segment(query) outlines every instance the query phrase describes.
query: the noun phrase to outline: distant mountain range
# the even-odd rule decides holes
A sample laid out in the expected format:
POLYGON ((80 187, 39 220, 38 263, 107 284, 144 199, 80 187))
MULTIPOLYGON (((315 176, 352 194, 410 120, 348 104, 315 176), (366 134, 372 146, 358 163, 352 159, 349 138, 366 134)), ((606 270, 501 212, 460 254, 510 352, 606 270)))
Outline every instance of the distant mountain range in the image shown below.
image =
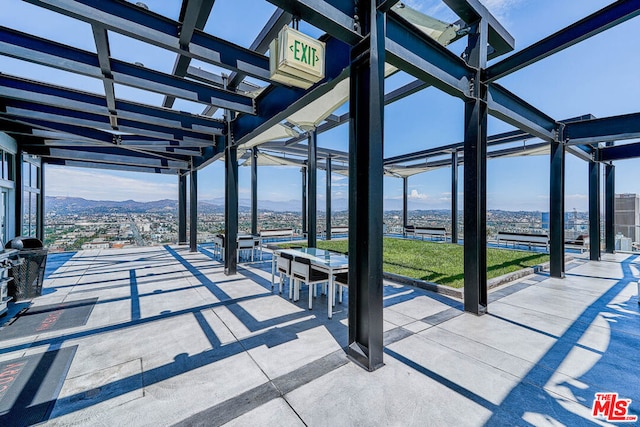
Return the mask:
MULTIPOLYGON (((161 213, 172 212, 177 213, 178 201, 168 199, 146 202, 139 202, 131 200, 121 201, 97 201, 74 197, 63 197, 47 196, 45 200, 45 210, 48 215, 54 213, 59 215, 80 214, 133 213, 161 213)), ((301 200, 275 201, 268 201, 260 200, 258 205, 259 211, 270 212, 301 212, 301 200)), ((198 211, 204 213, 224 213, 224 197, 208 200, 198 201, 198 211)), ((347 210, 347 200, 343 198, 333 198, 332 203, 332 212, 338 212, 347 210)), ((251 204, 249 199, 239 199, 239 212, 249 212, 251 204)), ((493 214, 507 213, 512 214, 529 214, 540 211, 517 211, 489 210, 493 214)), ((426 212, 448 214, 448 209, 415 209, 411 212, 426 212)), ((384 212, 401 214, 401 208, 390 202, 384 212)), ((319 200, 318 211, 324 211, 324 203, 319 200)))
MULTIPOLYGON (((133 200, 119 201, 97 201, 74 197, 62 197, 46 196, 45 201, 45 210, 47 214, 57 214, 61 215, 82 214, 127 213, 154 213, 177 212, 178 204, 177 200, 166 199, 147 202, 138 202, 133 200)), ((271 201, 259 201, 259 211, 296 212, 301 212, 301 202, 297 200, 275 202, 271 201)), ((224 213, 224 197, 211 200, 203 200, 198 202, 198 211, 204 213, 224 213)), ((239 212, 250 212, 251 203, 249 199, 239 199, 239 212)), ((341 203, 340 199, 333 202, 332 211, 346 210, 346 201, 341 203)), ((318 206, 320 211, 324 206, 318 206)))

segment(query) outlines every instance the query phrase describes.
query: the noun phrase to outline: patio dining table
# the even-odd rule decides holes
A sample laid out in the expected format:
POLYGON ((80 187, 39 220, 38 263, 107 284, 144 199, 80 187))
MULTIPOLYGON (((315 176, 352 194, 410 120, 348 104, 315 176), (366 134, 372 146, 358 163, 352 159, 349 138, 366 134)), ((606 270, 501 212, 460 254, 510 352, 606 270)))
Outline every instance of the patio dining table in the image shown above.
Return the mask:
MULTIPOLYGON (((310 259, 312 267, 317 270, 327 273, 328 277, 328 295, 327 300, 328 314, 328 318, 332 318, 333 307, 335 304, 335 284, 334 275, 341 273, 348 272, 348 265, 349 267, 348 257, 342 254, 321 249, 315 248, 298 248, 294 249, 278 249, 274 250, 272 260, 272 284, 275 283, 275 268, 278 256, 282 253, 286 253, 295 257, 302 257, 310 259)), ((294 295, 294 301, 298 300, 298 295, 294 295)))

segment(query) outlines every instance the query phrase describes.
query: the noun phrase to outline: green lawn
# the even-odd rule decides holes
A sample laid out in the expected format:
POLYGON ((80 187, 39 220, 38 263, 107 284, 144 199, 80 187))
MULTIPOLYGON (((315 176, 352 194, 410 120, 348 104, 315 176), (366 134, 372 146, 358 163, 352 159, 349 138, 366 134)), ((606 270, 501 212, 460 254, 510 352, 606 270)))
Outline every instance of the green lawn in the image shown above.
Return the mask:
MULTIPOLYGON (((463 288, 463 249, 461 245, 416 240, 389 238, 384 238, 384 256, 383 271, 458 288, 463 288)), ((488 248, 487 253, 487 275, 489 279, 549 261, 549 255, 530 252, 488 248)), ((345 253, 349 250, 347 240, 319 241, 317 244, 319 248, 345 253)), ((279 245, 282 246, 305 246, 304 242, 279 245)))

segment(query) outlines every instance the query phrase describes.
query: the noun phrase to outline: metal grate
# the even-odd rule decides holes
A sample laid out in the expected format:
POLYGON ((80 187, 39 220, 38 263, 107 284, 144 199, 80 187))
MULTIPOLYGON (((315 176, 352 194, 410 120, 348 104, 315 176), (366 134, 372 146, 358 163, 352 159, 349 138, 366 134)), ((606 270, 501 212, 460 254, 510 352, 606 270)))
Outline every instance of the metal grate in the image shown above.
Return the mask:
POLYGON ((41 295, 47 255, 47 249, 32 249, 34 250, 22 251, 19 255, 23 262, 14 265, 11 269, 10 274, 13 278, 13 282, 9 286, 9 295, 13 296, 15 301, 26 299, 30 299, 41 295))

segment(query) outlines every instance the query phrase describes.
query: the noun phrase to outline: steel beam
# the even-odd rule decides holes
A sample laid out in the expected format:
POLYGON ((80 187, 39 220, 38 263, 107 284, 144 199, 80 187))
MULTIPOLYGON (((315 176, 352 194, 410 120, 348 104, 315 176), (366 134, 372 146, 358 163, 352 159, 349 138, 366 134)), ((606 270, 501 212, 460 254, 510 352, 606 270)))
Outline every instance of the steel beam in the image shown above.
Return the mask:
MULTIPOLYGON (((106 98, 87 92, 73 90, 2 74, 0 78, 0 98, 22 100, 31 104, 39 104, 76 111, 101 115, 109 118, 111 114, 107 107, 106 98)), ((183 112, 178 112, 126 101, 117 100, 116 105, 116 110, 121 126, 124 118, 129 122, 128 126, 135 126, 134 124, 141 123, 175 129, 180 131, 211 135, 221 135, 225 126, 220 121, 183 112)))
MULTIPOLYGON (((194 80, 196 80, 209 85, 217 86, 222 88, 224 85, 224 79, 222 75, 216 74, 193 66, 189 66, 186 73, 186 76, 194 80)), ((260 90, 260 86, 245 82, 239 82, 236 89, 242 92, 250 92, 260 90)), ((230 81, 227 85, 230 86, 230 81)))
POLYGON ((550 212, 549 216, 550 258, 550 273, 551 277, 562 278, 565 272, 565 264, 564 257, 565 247, 564 224, 565 202, 565 144, 555 141, 551 142, 550 165, 550 212))
POLYGON ((605 253, 615 253, 615 167, 612 163, 605 166, 605 253))
MULTIPOLYGON (((132 141, 132 135, 115 135, 94 129, 40 120, 31 119, 19 121, 32 127, 32 134, 36 136, 73 141, 83 141, 87 143, 97 143, 93 146, 88 145, 83 147, 73 146, 68 147, 79 151, 68 158, 76 158, 79 153, 88 153, 90 160, 98 160, 97 154, 101 156, 107 161, 107 156, 115 156, 119 159, 128 158, 126 164, 138 164, 146 166, 185 168, 189 157, 166 153, 160 154, 120 145, 123 140, 132 141), (136 160, 132 163, 128 160, 136 160)), ((49 154, 55 157, 59 157, 53 150, 45 147, 40 147, 32 154, 49 154)), ((133 136, 133 138, 139 138, 143 141, 148 141, 148 137, 141 137, 133 136)))
MULTIPOLYGON (((109 116, 64 108, 64 106, 53 106, 26 101, 10 99, 0 99, 0 106, 4 107, 5 112, 1 114, 21 120, 28 120, 33 119, 110 131, 112 129, 109 116)), ((212 140, 203 134, 190 131, 123 119, 118 121, 118 127, 120 131, 155 139, 145 140, 143 144, 167 147, 171 146, 178 147, 203 147, 212 145, 212 140)))
POLYGON ((518 70, 547 57, 632 18, 640 14, 640 2, 636 0, 620 0, 559 31, 487 68, 485 72, 485 81, 490 82, 510 74, 518 70))
POLYGON ((197 206, 198 202, 197 179, 197 170, 193 169, 190 172, 190 231, 189 236, 190 248, 190 252, 197 252, 197 233, 198 213, 197 206))
MULTIPOLYGON (((266 149, 278 150, 279 147, 281 151, 294 155, 297 155, 303 157, 307 157, 308 151, 308 147, 305 145, 289 145, 285 142, 275 142, 269 142, 260 146, 266 149)), ((324 148, 317 148, 316 150, 318 155, 323 156, 331 156, 332 158, 347 161, 348 159, 348 153, 342 151, 324 148)))
MULTIPOLYGON (((249 49, 258 53, 263 54, 268 50, 270 42, 275 39, 279 31, 281 31, 284 26, 290 23, 292 19, 292 15, 279 8, 277 8, 272 15, 254 41, 251 45, 249 49)), ((229 87, 242 89, 242 80, 246 77, 244 73, 233 72, 229 77, 229 87)))
MULTIPOLYGON (((385 96, 385 105, 390 104, 422 90, 430 86, 429 84, 419 80, 415 80, 401 87, 389 92, 385 96)), ((350 121, 349 113, 347 112, 338 117, 336 120, 329 120, 317 127, 317 133, 320 134, 350 121)), ((285 143, 286 146, 292 145, 305 140, 307 138, 303 135, 289 139, 285 143)), ((323 154, 320 150, 319 148, 318 154, 323 154)), ((331 156, 336 156, 332 152, 331 156)), ((345 158, 349 156, 345 153, 345 158)))
POLYGON ((592 160, 589 164, 589 227, 590 249, 590 260, 596 261, 600 260, 600 192, 600 164, 592 160))
MULTIPOLYGON (((384 162, 385 166, 397 164, 415 160, 423 160, 426 158, 441 155, 445 155, 464 148, 464 141, 456 143, 428 149, 415 152, 387 158, 384 162)), ((511 131, 487 137, 487 146, 493 146, 508 143, 520 141, 527 139, 534 138, 530 133, 519 131, 511 131)))
POLYGON ((330 92, 336 85, 349 76, 347 68, 349 64, 349 46, 332 37, 325 39, 326 45, 325 79, 316 84, 306 91, 299 89, 273 85, 265 89, 256 99, 256 108, 258 115, 243 114, 234 120, 233 131, 236 142, 239 146, 285 120, 295 112, 306 106, 330 92))
MULTIPOLYGON (((250 50, 263 54, 268 50, 270 42, 276 38, 278 33, 284 26, 289 24, 292 19, 292 15, 279 8, 277 8, 251 45, 250 50)), ((242 91, 247 92, 255 89, 246 89, 251 85, 241 82, 246 76, 244 73, 234 72, 229 76, 228 83, 229 88, 236 88, 242 91)), ((210 106, 203 111, 203 115, 211 116, 216 112, 216 107, 210 106)))
POLYGON ((556 129, 558 125, 555 120, 551 118, 501 86, 497 84, 493 83, 488 86, 488 94, 487 101, 490 114, 516 127, 548 142, 553 141, 556 137, 556 129))
POLYGON ((492 57, 511 51, 515 48, 515 39, 487 9, 479 0, 444 0, 444 3, 448 5, 463 21, 469 25, 476 23, 480 19, 485 20, 488 24, 488 44, 495 49, 495 53, 492 57))
POLYGON ((387 105, 402 99, 408 96, 418 92, 426 88, 430 87, 430 84, 417 79, 398 88, 385 94, 385 105, 387 105))
POLYGON ((237 272, 237 247, 238 225, 238 175, 237 146, 229 143, 226 147, 225 152, 225 234, 224 269, 225 275, 235 275, 237 272))
POLYGON ((99 55, 6 28, 0 26, 0 52, 8 56, 67 71, 96 78, 105 79, 121 84, 193 101, 217 106, 251 114, 255 113, 253 99, 247 96, 194 82, 115 59, 110 59, 110 68, 105 76, 101 66, 99 55))
POLYGON ((251 150, 252 161, 251 166, 251 235, 258 235, 258 148, 254 146, 251 150))
MULTIPOLYGON (((589 144, 607 141, 613 141, 640 138, 640 113, 631 114, 567 123, 564 132, 564 138, 570 144, 589 144)), ((606 150, 612 149, 608 147, 606 150)))
POLYGON ((387 16, 386 30, 387 36, 385 45, 388 62, 422 81, 430 84, 445 92, 457 97, 465 99, 470 96, 470 82, 469 77, 473 74, 473 69, 457 56, 395 13, 390 12, 387 16))
POLYGON ((100 68, 104 77, 103 82, 105 92, 105 96, 107 103, 107 107, 111 113, 112 120, 116 120, 116 124, 115 128, 117 128, 117 117, 115 113, 116 109, 115 102, 115 93, 114 84, 111 72, 110 61, 110 52, 107 31, 104 27, 94 24, 92 27, 100 68))
POLYGON ((182 245, 187 243, 187 178, 186 173, 180 173, 178 177, 178 244, 182 245))
POLYGON ((640 157, 640 142, 635 142, 637 143, 632 143, 615 146, 611 146, 600 148, 598 151, 598 160, 605 162, 617 160, 631 159, 640 157))
POLYGON ((487 37, 488 29, 487 22, 481 19, 478 23, 474 24, 469 35, 467 52, 470 64, 478 69, 476 74, 473 98, 465 102, 464 163, 464 311, 479 315, 486 313, 488 302, 487 288, 486 229, 486 198, 487 124, 487 87, 479 81, 480 70, 485 67, 487 58, 487 37))
POLYGON ((458 159, 458 155, 457 150, 451 153, 451 225, 451 243, 456 244, 458 243, 458 159))
POLYGON ((356 43, 363 38, 356 29, 356 23, 353 17, 358 14, 355 11, 355 3, 350 1, 336 0, 269 0, 269 2, 275 5, 308 23, 351 45, 356 43))
POLYGON ((15 177, 15 222, 14 237, 23 235, 22 228, 23 228, 24 212, 24 181, 23 158, 23 152, 18 143, 18 148, 15 157, 15 169, 14 173, 15 177))
MULTIPOLYGON (((183 0, 179 20, 182 24, 179 36, 179 44, 182 49, 189 50, 189 45, 195 29, 202 30, 206 23, 213 7, 215 0, 183 0)), ((175 61, 172 74, 179 77, 185 77, 191 58, 178 54, 175 61)), ((165 96, 163 103, 164 108, 172 108, 176 97, 169 96, 165 96)))
POLYGON ((405 230, 408 224, 408 178, 409 177, 405 176, 401 179, 403 179, 403 211, 402 215, 403 221, 402 219, 403 225, 403 236, 405 236, 405 230))
POLYGON ((385 14, 378 11, 375 0, 360 1, 359 14, 363 31, 368 36, 351 50, 350 100, 349 107, 351 120, 349 144, 349 292, 349 308, 348 313, 349 341, 347 353, 352 360, 369 371, 375 370, 383 365, 383 273, 382 269, 383 225, 383 171, 384 75, 385 53, 385 14))
POLYGON ((112 164, 78 160, 67 160, 55 158, 51 158, 47 156, 41 156, 49 164, 72 167, 105 170, 113 170, 146 173, 153 173, 171 175, 178 175, 178 170, 149 167, 124 165, 116 163, 112 164))
POLYGON ((302 193, 301 199, 302 207, 301 205, 302 210, 301 214, 302 218, 301 217, 302 225, 302 234, 306 236, 308 231, 307 224, 307 211, 308 213, 307 204, 307 170, 306 172, 307 167, 306 166, 302 168, 301 167, 302 181, 301 189, 302 193))
POLYGON ((331 180, 332 170, 332 160, 329 156, 325 161, 326 181, 326 206, 325 213, 326 219, 325 232, 326 240, 331 240, 332 214, 332 208, 331 204, 332 200, 332 184, 331 180))
POLYGON ((259 79, 269 80, 269 67, 268 58, 250 50, 197 30, 193 34, 187 51, 180 44, 180 35, 181 23, 148 11, 129 2, 114 0, 102 0, 98 2, 91 0, 25 0, 32 3, 86 22, 101 24, 108 29, 177 53, 187 57, 200 60, 207 63, 242 72, 259 79))
POLYGON ((308 209, 308 233, 307 237, 308 247, 312 248, 317 246, 317 134, 314 128, 308 131, 308 160, 307 169, 308 179, 307 183, 308 199, 307 203, 308 209))
POLYGON ((45 162, 41 162, 38 172, 39 176, 38 178, 39 182, 39 186, 40 192, 37 197, 38 197, 37 214, 37 226, 36 237, 43 242, 45 241, 45 162))
POLYGON ((121 154, 116 154, 117 152, 88 151, 92 147, 83 147, 82 151, 72 148, 67 149, 63 148, 52 148, 47 151, 31 150, 33 154, 43 155, 48 157, 61 159, 116 164, 157 168, 182 169, 188 168, 188 163, 185 161, 172 161, 161 159, 146 157, 134 156, 129 154, 137 154, 139 153, 121 154))
POLYGON ((566 145, 566 149, 567 153, 569 153, 582 160, 588 162, 594 159, 594 157, 592 153, 591 154, 586 152, 577 146, 566 145))

